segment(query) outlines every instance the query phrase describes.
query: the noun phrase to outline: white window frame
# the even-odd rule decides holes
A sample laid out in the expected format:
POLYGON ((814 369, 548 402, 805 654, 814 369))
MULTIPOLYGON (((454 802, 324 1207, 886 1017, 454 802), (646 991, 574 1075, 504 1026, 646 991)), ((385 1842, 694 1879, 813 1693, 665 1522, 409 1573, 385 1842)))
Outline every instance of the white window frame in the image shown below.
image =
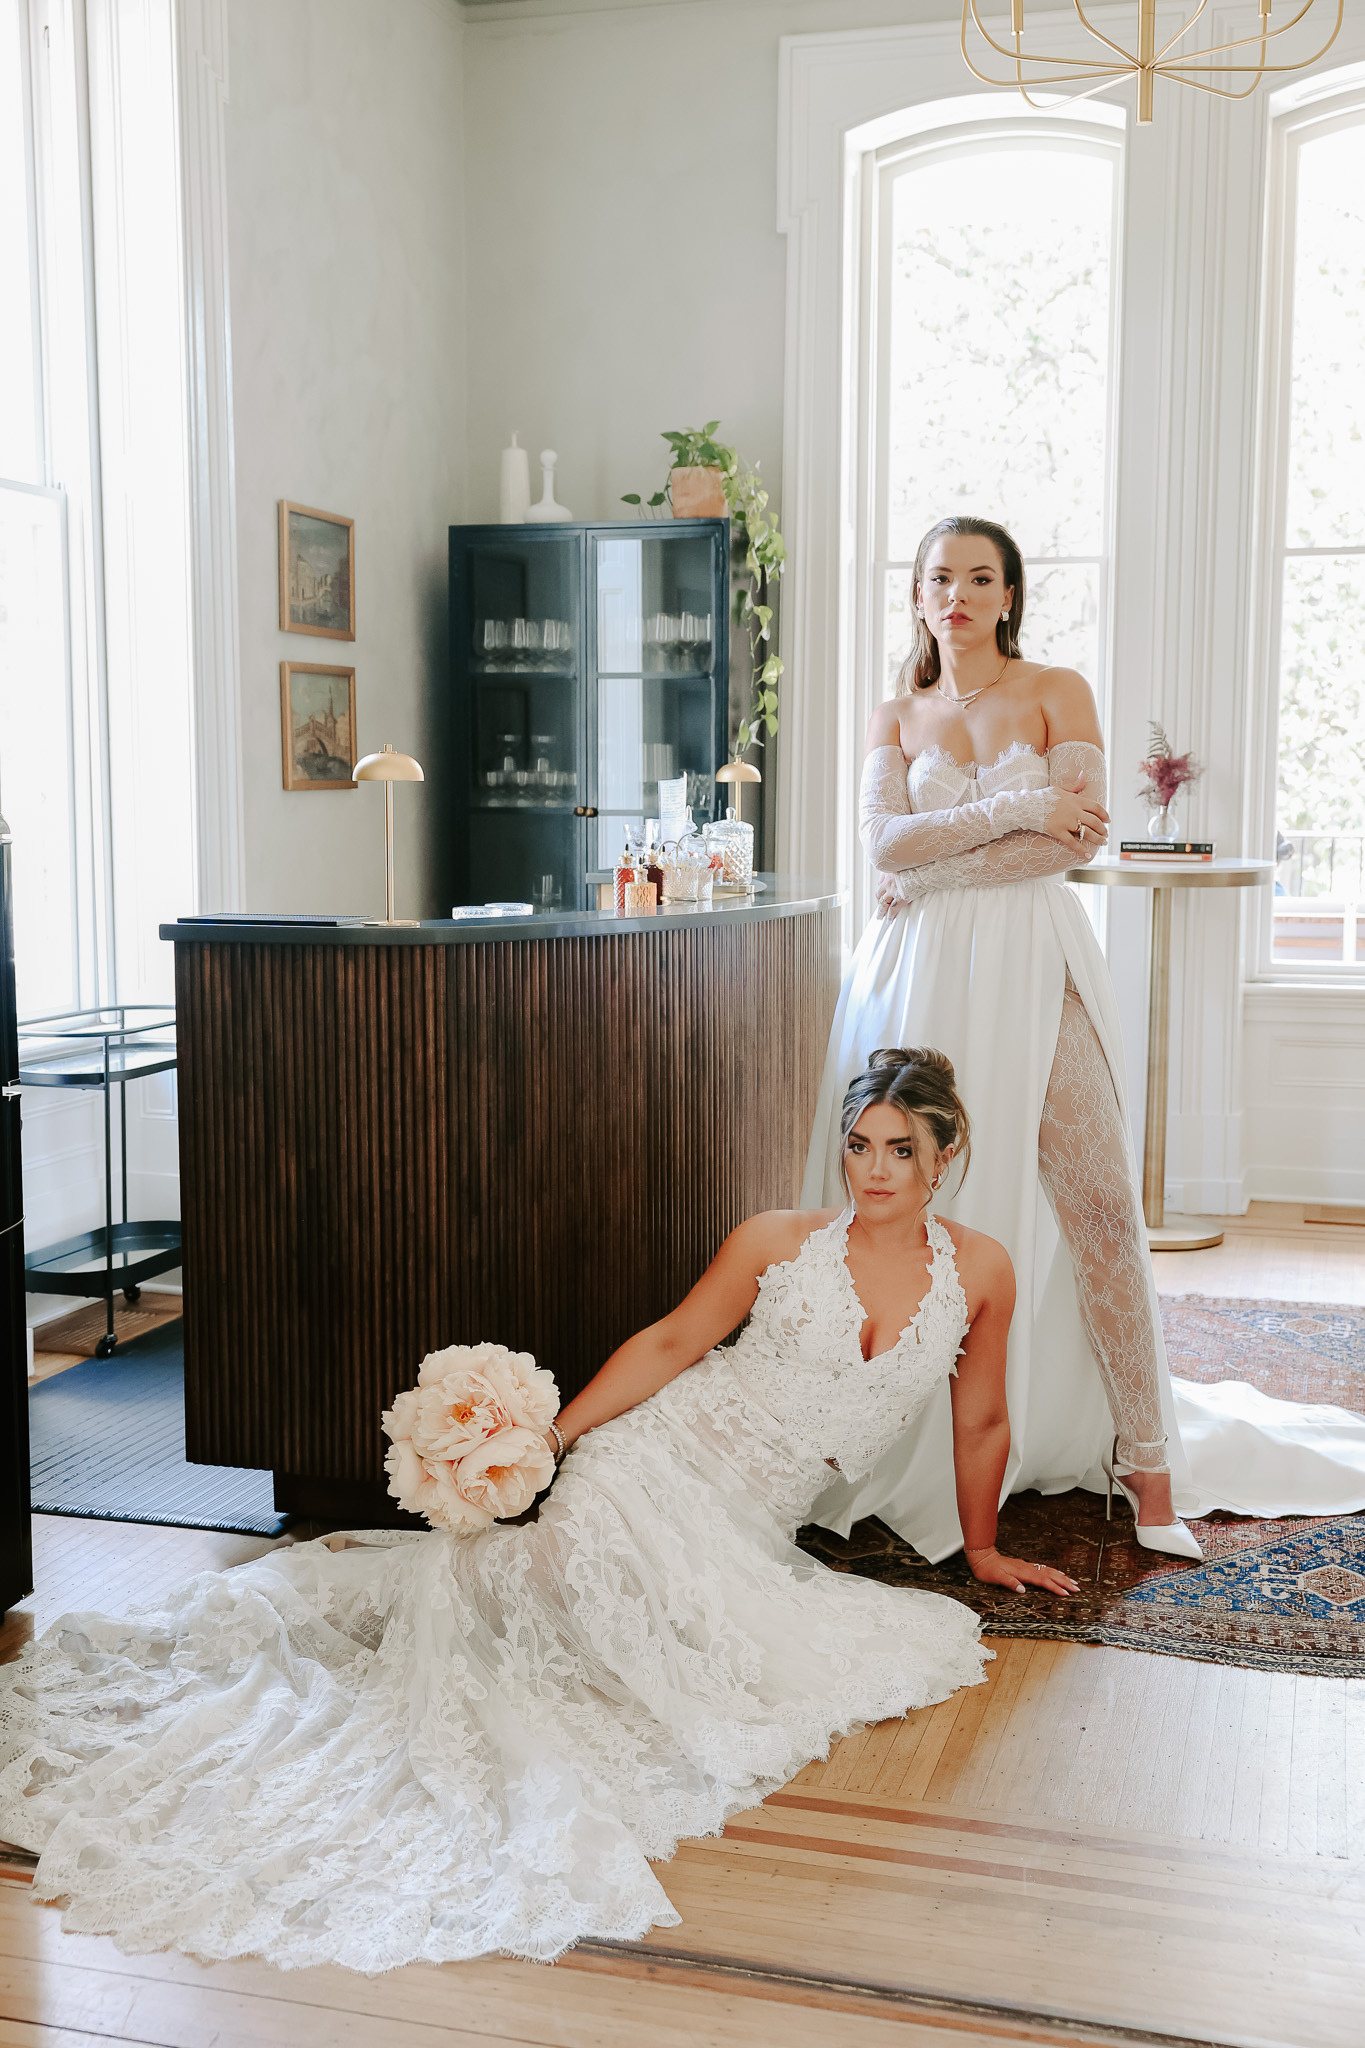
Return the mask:
MULTIPOLYGON (((1365 559, 1365 545, 1314 549, 1286 548, 1285 535, 1289 461, 1298 154, 1305 144, 1346 127, 1365 125, 1365 65, 1357 65, 1285 89, 1271 98, 1261 332, 1259 480, 1256 496, 1259 515, 1256 552, 1253 686, 1262 711, 1254 726, 1250 763, 1250 816, 1259 827, 1259 842, 1273 854, 1277 831, 1280 662, 1284 565, 1289 557, 1352 556, 1365 559)), ((1273 893, 1259 891, 1253 956, 1247 967, 1250 982, 1298 988, 1365 986, 1365 956, 1351 961, 1276 962, 1273 957, 1273 893)))
MULTIPOLYGON (((101 365, 94 322, 94 219, 89 62, 92 36, 103 36, 99 74, 108 87, 127 37, 134 62, 151 0, 19 0, 27 121, 32 259, 37 270, 35 375, 41 405, 42 495, 61 497, 65 515, 68 677, 75 785, 77 1002, 88 1004, 131 998, 125 982, 138 968, 116 948, 108 684, 106 665, 99 388, 102 369, 115 406, 118 359, 101 365), (51 196, 55 154, 46 26, 75 48, 82 276, 79 311, 59 314, 53 295, 54 258, 71 274, 70 242, 54 241, 51 196), (85 329, 86 421, 78 434, 68 418, 61 461, 54 455, 53 396, 47 373, 52 326, 59 316, 85 329)), ((244 862, 229 300, 226 133, 228 0, 169 0, 176 100, 189 551, 193 889, 199 906, 241 908, 244 862)), ((102 1181, 93 1097, 48 1099, 38 1090, 26 1096, 26 1195, 32 1244, 45 1243, 101 1220, 102 1181)), ((133 1213, 174 1215, 179 1205, 173 1077, 144 1084, 129 1105, 129 1180, 133 1213)), ((114 220, 102 240, 106 335, 130 289, 114 220)), ((29 1320, 66 1312, 70 1301, 30 1296, 29 1320)), ((119 147, 105 106, 107 144, 119 147)), ((66 135, 60 164, 71 163, 66 135)))

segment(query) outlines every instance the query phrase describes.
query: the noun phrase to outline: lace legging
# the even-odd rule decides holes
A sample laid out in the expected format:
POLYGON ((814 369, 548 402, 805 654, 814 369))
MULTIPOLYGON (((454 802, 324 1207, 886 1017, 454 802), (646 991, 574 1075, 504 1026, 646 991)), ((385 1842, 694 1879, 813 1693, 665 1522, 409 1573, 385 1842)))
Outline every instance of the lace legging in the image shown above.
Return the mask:
POLYGON ((1144 1222, 1132 1176, 1120 1108, 1105 1056, 1082 1000, 1068 974, 1058 1039, 1039 1131, 1040 1173, 1073 1261, 1082 1316, 1099 1367, 1118 1440, 1117 1468, 1122 1471, 1168 1470, 1160 1401, 1156 1339, 1147 1283, 1148 1250, 1144 1222))

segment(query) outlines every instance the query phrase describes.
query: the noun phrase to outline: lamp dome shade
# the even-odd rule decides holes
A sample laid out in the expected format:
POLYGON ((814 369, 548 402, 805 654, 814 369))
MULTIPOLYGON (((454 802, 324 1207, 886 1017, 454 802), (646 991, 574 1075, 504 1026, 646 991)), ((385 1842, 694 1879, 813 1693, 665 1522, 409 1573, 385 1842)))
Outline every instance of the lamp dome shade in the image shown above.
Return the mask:
POLYGON ((352 772, 353 782, 367 780, 398 781, 424 781, 424 770, 413 757, 395 751, 388 742, 381 751, 366 756, 357 762, 352 772))
POLYGON ((716 782, 737 783, 760 783, 762 779, 760 770, 750 763, 736 760, 728 763, 716 771, 716 782))

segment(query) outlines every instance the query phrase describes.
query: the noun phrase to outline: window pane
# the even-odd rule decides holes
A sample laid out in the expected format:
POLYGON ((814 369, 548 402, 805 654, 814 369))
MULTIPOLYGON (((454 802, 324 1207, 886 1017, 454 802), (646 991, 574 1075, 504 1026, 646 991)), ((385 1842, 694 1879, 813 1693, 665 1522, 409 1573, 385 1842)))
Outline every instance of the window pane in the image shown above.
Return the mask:
POLYGON ((1286 543, 1290 548, 1365 544, 1365 123, 1307 142, 1299 152, 1295 238, 1292 373, 1286 543))
POLYGON ((1048 146, 980 147, 912 165, 894 179, 887 473, 887 559, 911 560, 921 535, 937 518, 956 512, 995 518, 1011 528, 1025 555, 1099 556, 1103 546, 1110 300, 1109 258, 1114 170, 1109 156, 1048 146))
POLYGON ((0 0, 0 306, 0 476, 26 482, 41 482, 36 411, 29 196, 25 141, 24 100, 18 0, 0 0))
POLYGON ((77 1002, 71 742, 66 660, 62 543, 62 501, 56 497, 0 488, 0 676, 0 802, 13 836, 16 973, 19 1015, 43 1013, 77 1002))
POLYGON ((1282 608, 1274 958, 1280 964, 1365 960, 1365 949, 1357 951, 1357 904, 1365 906, 1362 850, 1365 846, 1365 669, 1361 662, 1359 622, 1365 610, 1365 559, 1358 556, 1291 558, 1285 563, 1282 608))

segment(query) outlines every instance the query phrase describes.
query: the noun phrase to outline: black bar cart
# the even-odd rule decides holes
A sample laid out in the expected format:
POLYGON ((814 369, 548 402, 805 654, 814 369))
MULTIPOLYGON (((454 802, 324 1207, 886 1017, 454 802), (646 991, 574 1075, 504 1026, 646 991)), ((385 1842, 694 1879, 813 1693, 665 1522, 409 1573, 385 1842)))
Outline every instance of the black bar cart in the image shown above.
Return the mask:
POLYGON ((127 1086, 131 1082, 174 1069, 177 1062, 173 1005, 113 1004, 24 1020, 19 1026, 19 1081, 23 1087, 76 1088, 103 1092, 105 1225, 28 1253, 24 1260, 25 1288, 30 1293, 62 1294, 105 1301, 108 1326, 94 1353, 104 1359, 115 1351, 114 1300, 120 1289, 129 1304, 137 1302, 142 1283, 181 1264, 181 1227, 178 1221, 130 1220, 128 1213, 127 1086), (120 1204, 118 1221, 114 1218, 113 1093, 118 1090, 120 1204))

